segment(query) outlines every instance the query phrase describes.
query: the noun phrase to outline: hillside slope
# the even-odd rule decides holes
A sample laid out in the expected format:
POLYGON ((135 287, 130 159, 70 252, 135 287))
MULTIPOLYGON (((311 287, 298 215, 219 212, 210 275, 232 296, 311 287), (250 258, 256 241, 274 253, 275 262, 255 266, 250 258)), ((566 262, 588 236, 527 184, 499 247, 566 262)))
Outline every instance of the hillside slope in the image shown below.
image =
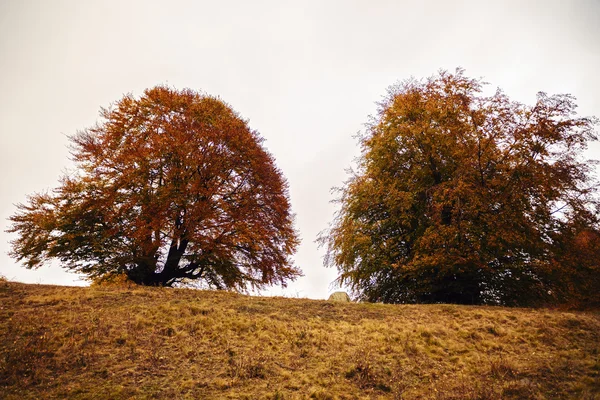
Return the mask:
POLYGON ((302 299, 252 297, 226 292, 134 287, 103 287, 81 288, 22 284, 0 281, 0 397, 8 399, 37 398, 102 399, 138 398, 167 399, 223 398, 274 399, 393 399, 600 398, 600 314, 542 310, 444 305, 391 305, 335 303, 302 299))

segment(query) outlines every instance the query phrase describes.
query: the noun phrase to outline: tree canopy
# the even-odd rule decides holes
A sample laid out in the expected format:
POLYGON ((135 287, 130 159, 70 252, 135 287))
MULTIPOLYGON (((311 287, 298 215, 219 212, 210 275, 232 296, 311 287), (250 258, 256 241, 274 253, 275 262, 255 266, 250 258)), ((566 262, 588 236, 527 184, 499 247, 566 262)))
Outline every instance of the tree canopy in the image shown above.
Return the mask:
POLYGON ((258 288, 277 283, 284 285, 301 274, 290 258, 299 243, 293 224, 287 184, 271 155, 262 146, 263 139, 240 116, 221 100, 189 90, 177 91, 168 87, 158 86, 148 90, 139 98, 127 95, 110 107, 101 111, 102 120, 92 127, 81 131, 70 138, 76 169, 62 178, 59 187, 51 192, 31 195, 27 204, 20 204, 9 231, 18 234, 12 245, 12 255, 30 268, 38 267, 53 258, 59 259, 65 268, 98 279, 116 274, 125 274, 134 282, 146 285, 169 285, 192 280, 216 288, 258 288))
POLYGON ((597 119, 576 116, 574 98, 569 95, 550 95, 540 92, 534 105, 529 106, 510 100, 500 89, 490 96, 482 95, 483 81, 466 77, 459 68, 454 74, 444 71, 425 80, 407 80, 391 87, 379 107, 378 112, 359 139, 362 151, 355 170, 338 192, 339 209, 329 229, 321 234, 320 240, 327 248, 325 265, 338 267, 340 283, 350 285, 358 297, 371 301, 396 302, 440 302, 482 304, 534 304, 581 299, 599 302, 600 284, 600 252, 599 205, 593 171, 595 164, 581 158, 589 142, 597 139, 593 128, 597 119))

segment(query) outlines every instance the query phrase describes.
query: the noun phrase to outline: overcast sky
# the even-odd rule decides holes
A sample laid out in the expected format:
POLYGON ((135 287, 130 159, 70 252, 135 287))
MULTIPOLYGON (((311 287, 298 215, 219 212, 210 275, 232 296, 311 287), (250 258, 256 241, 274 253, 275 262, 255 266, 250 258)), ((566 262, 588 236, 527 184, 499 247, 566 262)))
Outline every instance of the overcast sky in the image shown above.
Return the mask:
MULTIPOLYGON (((347 176, 345 171, 359 153, 355 137, 391 83, 411 77, 427 77, 442 69, 466 68, 466 76, 481 77, 519 101, 533 103, 537 91, 575 94, 581 115, 600 115, 600 1, 376 1, 149 1, 50 1, 0 0, 0 273, 12 280, 34 283, 85 285, 78 276, 67 273, 57 265, 32 271, 19 266, 8 256, 10 235, 5 232, 16 203, 25 202, 27 194, 56 188, 61 172, 70 167, 67 136, 96 122, 99 110, 129 93, 140 95, 144 89, 163 83, 181 89, 186 87, 222 97, 267 139, 265 144, 289 182, 292 205, 302 243, 294 259, 306 275, 284 289, 275 287, 264 294, 324 298, 335 289, 329 285, 336 278, 336 270, 322 267, 323 250, 314 242, 319 232, 328 227, 335 209, 330 188, 341 185, 347 176)), ((587 155, 600 159, 600 147, 596 143, 587 155)))

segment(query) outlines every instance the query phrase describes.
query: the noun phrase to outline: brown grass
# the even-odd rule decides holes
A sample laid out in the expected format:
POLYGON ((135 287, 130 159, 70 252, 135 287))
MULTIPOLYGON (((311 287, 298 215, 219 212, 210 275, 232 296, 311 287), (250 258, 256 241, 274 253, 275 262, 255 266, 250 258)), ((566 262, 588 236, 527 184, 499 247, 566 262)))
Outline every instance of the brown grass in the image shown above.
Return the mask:
POLYGON ((517 309, 444 305, 392 305, 335 303, 302 299, 252 297, 226 292, 118 286, 98 286, 87 288, 29 285, 0 281, 0 399, 127 399, 194 399, 198 398, 265 399, 600 399, 600 314, 592 312, 578 313, 536 309, 517 309))

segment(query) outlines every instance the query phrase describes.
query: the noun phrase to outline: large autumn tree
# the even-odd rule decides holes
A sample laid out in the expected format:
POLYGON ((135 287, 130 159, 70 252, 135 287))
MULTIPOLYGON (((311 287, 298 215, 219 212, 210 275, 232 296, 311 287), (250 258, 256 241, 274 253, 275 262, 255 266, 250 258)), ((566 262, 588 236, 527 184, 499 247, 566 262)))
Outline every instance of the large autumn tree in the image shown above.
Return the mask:
POLYGON ((77 168, 62 179, 59 187, 51 192, 31 195, 27 204, 19 204, 17 213, 10 218, 13 224, 9 231, 18 234, 12 245, 12 255, 32 269, 51 259, 57 259, 68 269, 98 279, 115 274, 125 274, 134 282, 146 285, 172 285, 178 282, 199 280, 210 287, 242 289, 249 287, 258 288, 275 283, 284 284, 300 275, 290 258, 298 244, 290 207, 287 184, 272 157, 261 145, 263 140, 240 116, 221 100, 189 90, 179 91, 160 86, 148 90, 138 99, 129 94, 101 113, 101 122, 72 136, 72 157, 77 168))
POLYGON ((325 264, 338 267, 340 283, 349 285, 359 297, 371 301, 396 302, 440 302, 482 304, 532 304, 551 301, 561 301, 581 295, 597 302, 600 291, 600 246, 599 213, 596 184, 592 178, 593 164, 582 160, 582 152, 596 136, 593 129, 596 119, 577 117, 573 96, 540 94, 532 107, 511 100, 499 90, 492 96, 482 95, 482 81, 468 78, 460 68, 455 74, 443 71, 425 80, 408 80, 391 87, 373 120, 360 138, 362 150, 356 169, 339 192, 339 209, 330 227, 319 239, 327 248, 325 264))

